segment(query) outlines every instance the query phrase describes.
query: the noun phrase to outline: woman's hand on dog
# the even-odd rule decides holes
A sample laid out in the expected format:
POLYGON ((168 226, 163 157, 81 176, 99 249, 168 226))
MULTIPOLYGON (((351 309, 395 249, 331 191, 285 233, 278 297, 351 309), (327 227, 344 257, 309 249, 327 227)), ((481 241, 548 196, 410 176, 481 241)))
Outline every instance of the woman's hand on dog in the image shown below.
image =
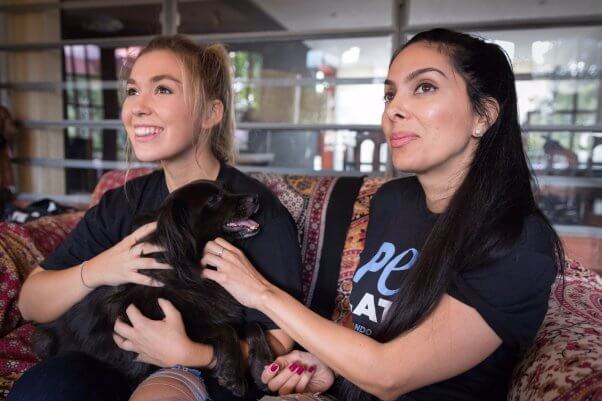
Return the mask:
POLYGON ((157 246, 147 243, 137 243, 140 238, 142 238, 156 229, 156 223, 154 222, 142 226, 115 245, 88 261, 82 272, 82 276, 88 286, 93 287, 104 285, 114 286, 127 283, 133 283, 143 285, 159 287, 163 284, 146 275, 139 273, 138 269, 171 269, 169 265, 159 263, 152 258, 143 256, 143 255, 161 251, 157 246))
MULTIPOLYGON (((196 360, 191 360, 198 352, 200 344, 193 343, 187 336, 181 314, 172 303, 164 299, 158 299, 159 305, 166 317, 162 320, 153 320, 146 317, 132 304, 126 309, 126 313, 132 325, 130 325, 118 318, 114 326, 114 342, 122 349, 139 354, 136 360, 162 367, 168 367, 180 364, 190 366, 200 366, 202 358, 196 355, 196 360)), ((212 350, 210 346, 205 346, 211 354, 204 358, 210 361, 212 357, 212 350)))
POLYGON ((277 358, 273 363, 265 367, 262 373, 261 379, 268 387, 271 391, 276 392, 281 395, 285 395, 293 393, 304 393, 308 392, 312 393, 323 392, 329 389, 334 382, 334 372, 312 354, 306 352, 294 351, 290 353, 277 358))
POLYGON ((236 300, 245 306, 258 309, 263 295, 267 293, 272 286, 253 266, 241 250, 235 247, 222 238, 218 238, 213 241, 207 242, 203 258, 201 260, 201 265, 205 267, 211 266, 217 269, 205 268, 202 272, 202 277, 216 282, 226 289, 236 300))

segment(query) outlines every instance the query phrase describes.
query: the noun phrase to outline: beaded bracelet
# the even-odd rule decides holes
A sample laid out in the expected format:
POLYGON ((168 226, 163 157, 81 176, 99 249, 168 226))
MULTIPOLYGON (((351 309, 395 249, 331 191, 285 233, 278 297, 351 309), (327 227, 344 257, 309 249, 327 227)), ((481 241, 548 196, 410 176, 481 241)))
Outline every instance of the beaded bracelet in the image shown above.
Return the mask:
POLYGON ((83 273, 84 267, 87 262, 88 261, 84 261, 80 266, 80 275, 81 281, 84 286, 89 289, 95 289, 95 287, 92 287, 88 285, 85 283, 83 273))

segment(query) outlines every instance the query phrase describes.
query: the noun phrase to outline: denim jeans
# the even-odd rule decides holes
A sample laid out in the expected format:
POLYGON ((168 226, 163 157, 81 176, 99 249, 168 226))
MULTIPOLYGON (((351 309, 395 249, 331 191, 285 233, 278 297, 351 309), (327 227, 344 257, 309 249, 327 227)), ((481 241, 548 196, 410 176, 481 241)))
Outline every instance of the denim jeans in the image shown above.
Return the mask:
MULTIPOLYGON (((6 401, 127 401, 136 387, 122 374, 108 365, 90 356, 80 352, 69 352, 43 361, 26 372, 15 384, 6 401)), ((244 398, 234 397, 229 391, 220 386, 215 379, 209 376, 204 379, 212 401, 255 401, 263 395, 253 384, 252 378, 248 376, 249 388, 244 398)))
POLYGON ((7 401, 127 401, 134 389, 125 376, 108 365, 80 352, 69 352, 43 361, 26 372, 15 384, 8 396, 7 401))

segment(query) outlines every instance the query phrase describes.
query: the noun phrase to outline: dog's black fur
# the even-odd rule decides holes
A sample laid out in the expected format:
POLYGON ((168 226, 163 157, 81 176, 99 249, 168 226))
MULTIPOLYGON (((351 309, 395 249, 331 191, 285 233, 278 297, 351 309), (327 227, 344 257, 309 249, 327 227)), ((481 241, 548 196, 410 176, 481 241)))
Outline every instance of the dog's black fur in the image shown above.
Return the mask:
POLYGON ((210 373, 215 376, 220 384, 239 396, 245 393, 247 367, 241 351, 240 340, 246 340, 250 347, 249 370, 257 385, 263 387, 260 378, 263 367, 272 361, 273 357, 263 332, 258 324, 244 324, 242 306, 222 288, 210 280, 200 279, 201 268, 199 264, 206 242, 219 236, 229 239, 245 238, 257 234, 258 226, 235 223, 249 218, 258 208, 257 195, 237 195, 229 193, 211 181, 198 180, 171 193, 155 217, 158 229, 138 241, 159 245, 165 252, 145 255, 172 266, 170 270, 141 270, 141 272, 164 283, 164 287, 153 287, 131 284, 98 287, 54 322, 39 325, 34 345, 41 357, 73 350, 83 351, 118 368, 135 382, 139 382, 157 367, 135 361, 135 353, 120 350, 113 340, 113 327, 118 316, 128 323, 125 309, 132 303, 146 316, 152 319, 160 319, 164 317, 156 299, 163 298, 172 302, 182 315, 188 336, 194 341, 212 345, 217 365, 210 373))

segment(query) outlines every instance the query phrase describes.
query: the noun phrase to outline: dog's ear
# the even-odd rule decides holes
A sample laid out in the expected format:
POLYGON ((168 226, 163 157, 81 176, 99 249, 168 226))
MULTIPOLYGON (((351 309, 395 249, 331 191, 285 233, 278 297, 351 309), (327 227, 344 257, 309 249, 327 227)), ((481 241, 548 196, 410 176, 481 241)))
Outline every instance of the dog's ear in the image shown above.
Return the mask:
MULTIPOLYGON (((158 220, 158 237, 160 240, 160 246, 165 250, 164 254, 167 263, 174 267, 176 274, 187 274, 180 267, 189 266, 193 263, 197 265, 200 260, 196 260, 198 253, 197 244, 192 231, 190 212, 185 201, 174 199, 162 208, 158 220)), ((182 277, 181 278, 186 279, 189 277, 182 277)))

